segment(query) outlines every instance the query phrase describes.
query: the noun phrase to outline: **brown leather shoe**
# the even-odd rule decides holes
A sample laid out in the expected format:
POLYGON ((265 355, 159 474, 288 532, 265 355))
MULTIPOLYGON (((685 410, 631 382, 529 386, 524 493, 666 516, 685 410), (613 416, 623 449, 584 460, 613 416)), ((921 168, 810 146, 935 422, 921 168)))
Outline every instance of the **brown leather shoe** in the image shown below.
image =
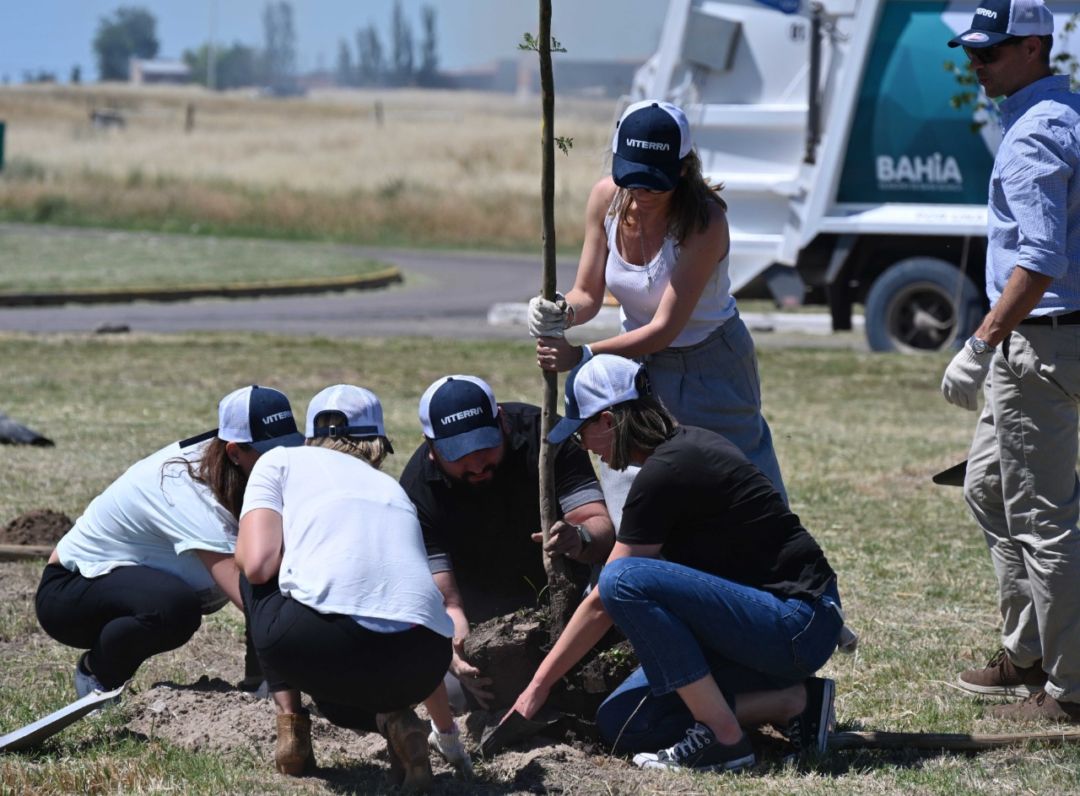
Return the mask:
POLYGON ((277 737, 275 749, 275 767, 280 773, 292 776, 299 776, 306 771, 315 767, 315 761, 311 741, 311 729, 310 714, 306 711, 302 713, 282 713, 277 715, 277 737))
POLYGON ((1029 667, 1019 667, 1012 663, 1005 649, 999 649, 984 668, 967 670, 958 675, 957 683, 960 688, 970 693, 986 696, 1012 696, 1027 697, 1041 690, 1046 682, 1046 675, 1041 666, 1041 659, 1029 667))
POLYGON ((1061 702, 1052 697, 1043 690, 1040 690, 1020 702, 996 707, 990 710, 990 716, 1011 721, 1069 723, 1080 724, 1080 704, 1073 702, 1061 702))
POLYGON ((420 720, 411 708, 387 714, 378 714, 376 721, 380 732, 386 737, 393 780, 407 791, 418 792, 426 792, 432 785, 432 773, 428 749, 428 725, 420 720))

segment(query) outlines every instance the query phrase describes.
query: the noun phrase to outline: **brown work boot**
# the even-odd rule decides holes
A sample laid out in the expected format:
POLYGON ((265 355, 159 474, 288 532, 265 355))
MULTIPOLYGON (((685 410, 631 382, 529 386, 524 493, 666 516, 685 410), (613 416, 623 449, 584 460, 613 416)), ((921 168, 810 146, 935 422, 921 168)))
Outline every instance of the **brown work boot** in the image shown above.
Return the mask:
POLYGON ((310 714, 305 711, 301 713, 281 713, 277 715, 277 737, 275 749, 275 767, 280 773, 292 776, 299 776, 316 765, 311 742, 311 727, 310 714))
POLYGON ((428 725, 420 720, 411 708, 386 714, 377 714, 377 725, 379 730, 387 740, 387 744, 392 776, 395 782, 407 790, 417 792, 424 792, 430 789, 432 782, 432 773, 428 749, 428 725))
POLYGON ((1041 666, 1041 659, 1029 667, 1017 667, 1009 658, 1006 650, 1002 647, 990 660, 984 668, 966 670, 958 676, 957 684, 961 689, 973 694, 985 696, 1012 696, 1027 697, 1041 690, 1046 682, 1046 675, 1041 666))
POLYGON ((1073 702, 1061 702, 1052 697, 1043 690, 1039 690, 1020 702, 996 707, 990 710, 991 717, 1020 722, 1051 722, 1080 724, 1080 704, 1073 702))

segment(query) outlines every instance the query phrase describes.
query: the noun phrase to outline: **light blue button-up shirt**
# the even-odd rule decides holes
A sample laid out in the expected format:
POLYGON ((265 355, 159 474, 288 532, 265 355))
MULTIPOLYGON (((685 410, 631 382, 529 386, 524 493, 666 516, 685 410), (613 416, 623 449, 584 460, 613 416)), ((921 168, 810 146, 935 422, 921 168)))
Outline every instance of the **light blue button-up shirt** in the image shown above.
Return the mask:
POLYGON ((1080 310, 1080 96, 1069 91, 1069 77, 1056 74, 1034 82, 998 103, 1004 135, 993 166, 989 189, 986 287, 991 306, 996 304, 1015 265, 1054 278, 1032 315, 1053 315, 1080 310))

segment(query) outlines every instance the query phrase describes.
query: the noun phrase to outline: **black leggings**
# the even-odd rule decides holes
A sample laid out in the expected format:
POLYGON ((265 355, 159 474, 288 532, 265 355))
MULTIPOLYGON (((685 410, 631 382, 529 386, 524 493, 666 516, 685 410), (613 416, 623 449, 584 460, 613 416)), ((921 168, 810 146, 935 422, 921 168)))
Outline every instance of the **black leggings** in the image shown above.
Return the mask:
POLYGON ((35 598, 37 618, 44 631, 56 641, 71 647, 89 650, 87 665, 101 684, 108 689, 116 688, 131 678, 142 663, 153 655, 180 647, 192 637, 201 624, 201 602, 194 589, 174 575, 145 566, 121 566, 97 578, 87 578, 58 564, 50 564, 45 567, 35 598))
POLYGON ((448 669, 452 654, 452 641, 420 625, 398 633, 379 633, 362 627, 350 617, 336 614, 322 614, 280 593, 277 579, 254 586, 241 574, 240 587, 254 642, 271 692, 295 688, 311 696, 322 714, 335 725, 362 731, 375 731, 375 713, 386 713, 405 708, 424 700, 435 691, 448 669))

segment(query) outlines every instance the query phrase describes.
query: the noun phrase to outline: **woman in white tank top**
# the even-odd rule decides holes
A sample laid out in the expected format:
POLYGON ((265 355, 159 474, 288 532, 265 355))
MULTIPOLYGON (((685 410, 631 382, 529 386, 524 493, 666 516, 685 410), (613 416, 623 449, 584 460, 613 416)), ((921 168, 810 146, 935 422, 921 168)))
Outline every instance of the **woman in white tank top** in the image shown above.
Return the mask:
MULTIPOLYGON (((768 424, 761 413, 760 386, 752 339, 738 315, 728 273, 729 235, 724 201, 702 175, 700 159, 692 148, 686 114, 670 103, 647 100, 629 106, 614 132, 612 176, 596 183, 587 202, 585 238, 574 287, 556 303, 535 297, 530 303, 530 331, 537 339, 537 361, 542 370, 566 371, 596 352, 619 355, 645 362, 655 392, 680 423, 708 428, 727 437, 759 467, 787 499, 768 424), (590 321, 601 308, 607 290, 621 303, 622 332, 586 346, 572 346, 563 336, 564 329, 590 321)), ((610 511, 616 520, 629 480, 601 472, 610 511)))

